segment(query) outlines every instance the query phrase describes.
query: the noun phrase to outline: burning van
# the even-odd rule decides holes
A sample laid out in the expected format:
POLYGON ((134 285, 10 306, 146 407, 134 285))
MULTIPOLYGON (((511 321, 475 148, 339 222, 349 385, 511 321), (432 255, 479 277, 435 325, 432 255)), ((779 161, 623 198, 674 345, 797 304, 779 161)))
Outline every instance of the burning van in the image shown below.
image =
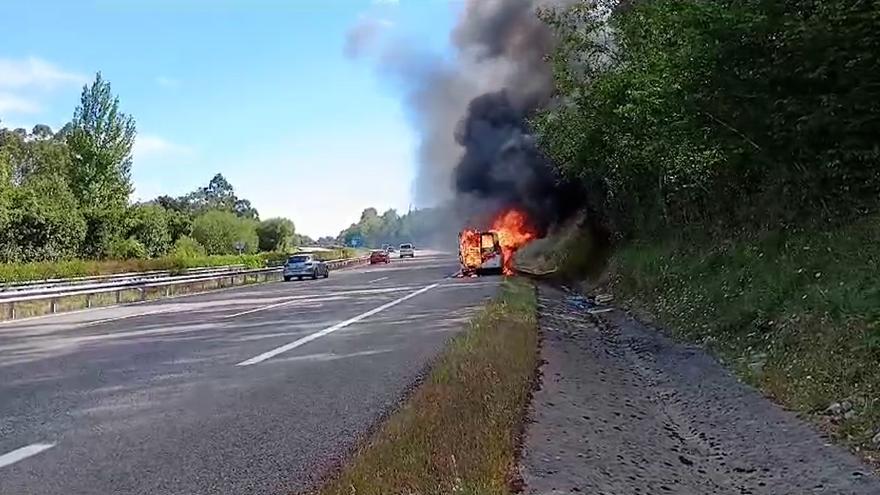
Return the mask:
POLYGON ((459 233, 459 257, 462 274, 502 273, 504 265, 503 253, 498 234, 493 231, 465 230, 459 233))
POLYGON ((482 231, 470 229, 459 232, 459 255, 462 276, 492 272, 500 272, 506 275, 511 275, 515 274, 514 263, 514 255, 519 249, 538 237, 536 232, 530 225, 524 212, 514 209, 509 209, 497 215, 493 220, 491 230, 482 231))

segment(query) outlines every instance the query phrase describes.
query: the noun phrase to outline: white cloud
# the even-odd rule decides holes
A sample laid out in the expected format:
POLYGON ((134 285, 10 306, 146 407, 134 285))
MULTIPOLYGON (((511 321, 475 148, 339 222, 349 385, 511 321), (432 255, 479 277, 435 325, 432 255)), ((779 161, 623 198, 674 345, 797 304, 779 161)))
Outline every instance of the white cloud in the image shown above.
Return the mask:
POLYGON ((143 159, 148 157, 161 156, 173 156, 189 155, 193 154, 193 149, 187 146, 174 143, 156 135, 144 134, 140 134, 136 137, 132 152, 135 159, 143 159))
POLYGON ((55 108, 54 99, 57 93, 62 94, 87 81, 86 77, 78 73, 68 71, 37 57, 31 57, 16 59, 0 57, 0 119, 3 127, 10 127, 12 120, 20 124, 30 122, 20 127, 29 128, 37 123, 57 122, 63 119, 56 112, 50 111, 55 108))
POLYGON ((41 106, 31 99, 13 94, 4 93, 0 93, 0 116, 7 114, 28 114, 39 113, 41 110, 41 106))
POLYGON ((84 83, 89 79, 82 74, 66 71, 44 60, 34 57, 21 59, 0 58, 0 88, 25 89, 37 88, 42 89, 53 89, 57 87, 73 84, 79 85, 84 83))
POLYGON ((154 80, 158 85, 167 88, 173 88, 178 87, 180 83, 177 79, 165 76, 159 76, 154 80))

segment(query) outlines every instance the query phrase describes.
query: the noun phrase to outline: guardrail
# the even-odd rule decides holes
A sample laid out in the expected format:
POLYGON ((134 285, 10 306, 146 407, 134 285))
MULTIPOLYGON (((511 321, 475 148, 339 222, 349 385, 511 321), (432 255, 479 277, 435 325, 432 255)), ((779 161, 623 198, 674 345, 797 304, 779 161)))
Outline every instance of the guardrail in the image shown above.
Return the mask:
POLYGON ((108 283, 116 281, 137 280, 187 275, 191 274, 227 272, 233 270, 246 269, 244 264, 209 267, 201 267, 189 268, 178 271, 166 270, 153 270, 141 272, 131 272, 114 274, 50 279, 33 280, 21 282, 6 283, 0 286, 0 298, 5 293, 15 292, 34 291, 41 289, 60 287, 66 287, 103 282, 108 283))
MULTIPOLYGON (((107 301, 100 296, 112 294, 109 304, 118 304, 158 299, 171 296, 176 286, 181 286, 201 284, 203 290, 193 292, 201 292, 239 285, 280 280, 283 266, 254 269, 231 269, 220 273, 214 272, 159 278, 145 278, 70 286, 51 287, 37 292, 0 293, 0 307, 4 308, 0 314, 0 320, 13 320, 21 316, 17 309, 20 305, 45 303, 44 311, 38 314, 54 314, 59 312, 61 301, 74 299, 80 303, 76 309, 90 309, 98 302, 107 301), (214 287, 205 290, 204 285, 209 282, 213 282, 214 287), (235 284, 238 279, 241 283, 235 284)), ((334 270, 366 262, 368 257, 324 261, 330 269, 334 270)))

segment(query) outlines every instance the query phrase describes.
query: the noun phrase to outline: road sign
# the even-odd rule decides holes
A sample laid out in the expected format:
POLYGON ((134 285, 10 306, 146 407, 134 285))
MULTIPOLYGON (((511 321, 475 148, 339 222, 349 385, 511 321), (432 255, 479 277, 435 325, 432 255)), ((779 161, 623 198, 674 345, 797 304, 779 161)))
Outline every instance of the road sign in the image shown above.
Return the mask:
POLYGON ((362 239, 358 236, 354 236, 350 238, 349 243, 351 247, 359 247, 362 243, 362 239))

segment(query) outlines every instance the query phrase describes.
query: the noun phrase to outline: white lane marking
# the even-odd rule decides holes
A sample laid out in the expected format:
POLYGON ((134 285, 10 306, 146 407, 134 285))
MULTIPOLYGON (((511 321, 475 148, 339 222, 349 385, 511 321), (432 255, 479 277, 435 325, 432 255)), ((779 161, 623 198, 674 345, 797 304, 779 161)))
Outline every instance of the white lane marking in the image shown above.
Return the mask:
POLYGON ((246 315, 291 304, 305 299, 316 298, 323 298, 344 295, 367 294, 378 294, 411 289, 413 287, 407 286, 398 287, 379 289, 375 289, 357 290, 334 292, 323 294, 301 295, 288 298, 281 302, 259 307, 233 314, 224 316, 223 318, 232 318, 246 315))
POLYGON ((368 283, 373 283, 389 279, 389 277, 385 276, 387 277, 383 277, 373 280, 369 281, 368 283))
POLYGON ((55 446, 55 443, 48 444, 36 443, 38 444, 33 444, 17 449, 5 454, 0 455, 0 468, 8 466, 49 449, 55 446))
POLYGON ((332 326, 301 338, 293 342, 269 351, 237 364, 236 366, 248 366, 260 363, 278 355, 296 348, 321 337, 346 327, 394 306, 437 287, 439 283, 429 285, 407 295, 332 326))

